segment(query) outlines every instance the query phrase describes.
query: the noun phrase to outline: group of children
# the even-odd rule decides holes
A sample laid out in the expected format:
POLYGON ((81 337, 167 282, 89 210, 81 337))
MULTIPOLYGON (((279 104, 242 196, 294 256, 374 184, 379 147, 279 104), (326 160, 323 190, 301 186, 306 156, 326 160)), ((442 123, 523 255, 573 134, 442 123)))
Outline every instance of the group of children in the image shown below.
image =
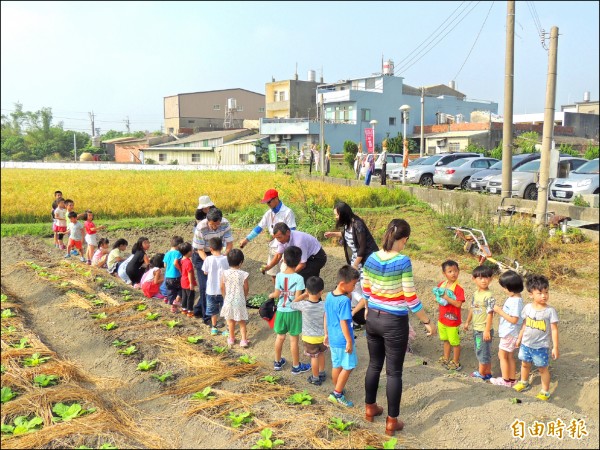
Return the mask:
MULTIPOLYGON (((545 401, 550 398, 550 388, 549 358, 555 359, 559 358, 558 325, 558 316, 556 310, 548 305, 549 295, 549 283, 546 277, 538 275, 528 276, 525 285, 532 302, 525 306, 521 295, 525 287, 522 277, 514 271, 506 271, 499 276, 499 283, 508 297, 500 307, 489 289, 493 276, 493 269, 488 266, 477 266, 472 273, 472 278, 476 288, 470 301, 468 314, 462 328, 466 332, 472 323, 475 354, 479 364, 479 368, 471 373, 471 377, 478 378, 498 386, 511 387, 519 392, 530 389, 529 378, 532 364, 537 367, 541 378, 541 390, 536 397, 545 401), (493 322, 494 313, 500 316, 498 329, 499 341, 498 357, 500 362, 501 376, 492 379, 491 360, 492 340, 494 335, 493 322), (516 364, 513 354, 517 348, 521 365, 520 381, 516 375, 516 364)), ((459 267, 456 262, 449 260, 442 263, 442 271, 446 279, 432 290, 439 305, 438 333, 443 345, 443 354, 438 361, 449 370, 461 370, 460 357, 461 350, 459 329, 461 324, 461 307, 465 300, 464 290, 458 283, 459 267)))

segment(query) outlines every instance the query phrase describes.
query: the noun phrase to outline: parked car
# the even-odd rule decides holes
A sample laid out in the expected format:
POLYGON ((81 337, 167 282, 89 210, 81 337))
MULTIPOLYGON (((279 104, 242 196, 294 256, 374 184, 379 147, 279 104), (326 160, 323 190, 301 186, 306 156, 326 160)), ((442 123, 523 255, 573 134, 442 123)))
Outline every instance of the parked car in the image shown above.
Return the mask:
POLYGON ((415 159, 410 160, 408 164, 408 166, 413 166, 421 164, 421 163, 429 157, 425 156, 423 157, 419 157, 415 159))
MULTIPOLYGON (((446 165, 458 159, 473 157, 482 157, 481 154, 470 152, 461 152, 459 153, 442 153, 430 156, 419 164, 414 166, 409 166, 406 170, 406 181, 410 183, 418 183, 423 186, 431 186, 433 183, 433 178, 436 168, 446 165)), ((394 178, 401 179, 402 175, 402 168, 393 170, 393 176, 391 171, 390 174, 390 178, 394 178)))
MULTIPOLYGON (((532 200, 537 200, 538 194, 537 179, 540 168, 541 159, 537 159, 527 163, 514 170, 512 174, 512 183, 511 196, 532 200)), ((560 157, 558 165, 569 172, 578 168, 587 162, 584 158, 569 157, 560 157)), ((490 178, 487 188, 487 192, 494 194, 500 194, 502 189, 502 174, 498 174, 490 178)))
MULTIPOLYGON (((502 161, 499 161, 487 169, 479 171, 471 175, 469 182, 469 189, 475 191, 485 192, 490 178, 500 173, 502 169, 502 161)), ((512 155, 512 170, 514 170, 526 163, 533 160, 540 159, 540 153, 523 153, 523 154, 512 155)))
POLYGON ((440 184, 449 189, 453 189, 459 187, 464 190, 467 189, 469 180, 472 174, 489 167, 499 161, 494 158, 471 157, 467 158, 458 159, 444 166, 435 169, 433 180, 435 184, 440 184))
POLYGON ((599 158, 589 161, 570 173, 567 178, 558 178, 553 181, 550 186, 550 199, 560 201, 573 201, 576 195, 595 194, 600 194, 599 181, 599 158))
MULTIPOLYGON (((388 153, 386 157, 387 163, 386 168, 386 172, 389 178, 390 171, 398 168, 402 168, 403 154, 394 154, 388 153)), ((379 154, 375 162, 375 169, 373 175, 376 176, 380 176, 383 162, 382 154, 379 154)), ((362 164, 361 171, 361 176, 365 177, 366 175, 367 167, 362 164)))

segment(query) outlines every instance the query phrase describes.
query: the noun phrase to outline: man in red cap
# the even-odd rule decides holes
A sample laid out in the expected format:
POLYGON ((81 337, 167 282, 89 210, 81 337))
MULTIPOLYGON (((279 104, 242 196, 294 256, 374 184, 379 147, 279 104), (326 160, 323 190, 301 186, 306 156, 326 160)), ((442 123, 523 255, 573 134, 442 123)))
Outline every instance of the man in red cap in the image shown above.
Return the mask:
MULTIPOLYGON (((296 230, 296 223, 295 216, 292 210, 280 201, 278 192, 274 189, 268 189, 265 193, 261 203, 266 203, 269 207, 256 227, 243 239, 239 243, 240 248, 244 248, 248 243, 261 233, 265 229, 268 231, 272 238, 269 244, 269 254, 267 260, 267 265, 269 265, 277 253, 278 242, 273 237, 273 229, 276 223, 283 222, 292 230, 296 230)), ((265 273, 271 275, 274 283, 275 277, 280 268, 278 263, 265 273)))

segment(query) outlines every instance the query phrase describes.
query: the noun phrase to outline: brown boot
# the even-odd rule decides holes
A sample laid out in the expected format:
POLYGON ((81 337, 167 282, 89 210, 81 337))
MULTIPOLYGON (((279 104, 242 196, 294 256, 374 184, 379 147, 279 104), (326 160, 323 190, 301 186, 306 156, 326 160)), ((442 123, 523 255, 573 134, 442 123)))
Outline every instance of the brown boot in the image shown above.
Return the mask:
POLYGON ((401 431, 404 427, 404 423, 400 420, 397 418, 393 418, 388 416, 386 419, 386 428, 385 433, 389 436, 394 436, 395 432, 397 431, 401 431))
POLYGON ((366 404, 365 407, 365 419, 369 422, 373 422, 375 416, 379 416, 382 415, 383 411, 383 407, 382 407, 376 404, 378 403, 375 403, 371 404, 366 404))

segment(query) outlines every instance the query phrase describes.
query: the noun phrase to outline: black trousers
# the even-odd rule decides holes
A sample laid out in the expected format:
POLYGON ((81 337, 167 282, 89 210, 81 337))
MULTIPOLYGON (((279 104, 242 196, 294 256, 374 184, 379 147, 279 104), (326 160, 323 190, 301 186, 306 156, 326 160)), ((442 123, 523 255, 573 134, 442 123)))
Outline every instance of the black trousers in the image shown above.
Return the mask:
POLYGON ((327 260, 327 256, 322 247, 316 254, 311 256, 307 259, 305 267, 298 274, 302 276, 306 284, 306 280, 312 276, 320 276, 320 271, 325 265, 327 260))

